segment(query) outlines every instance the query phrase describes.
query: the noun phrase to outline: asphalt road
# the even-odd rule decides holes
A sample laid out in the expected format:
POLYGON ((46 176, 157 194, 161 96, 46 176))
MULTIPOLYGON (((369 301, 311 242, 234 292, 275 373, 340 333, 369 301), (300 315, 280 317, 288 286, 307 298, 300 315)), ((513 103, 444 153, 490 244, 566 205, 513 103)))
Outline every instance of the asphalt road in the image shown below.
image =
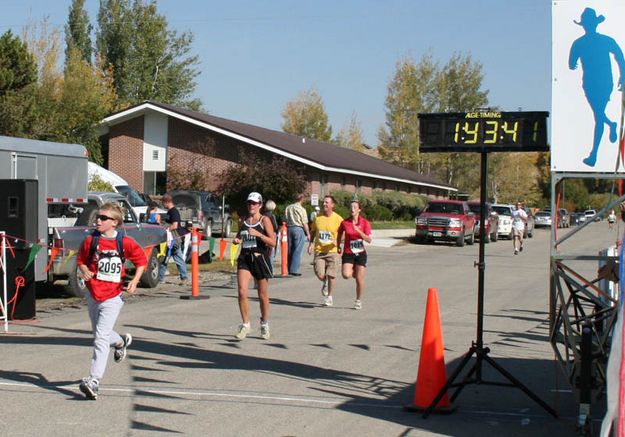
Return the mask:
MULTIPOLYGON (((80 304, 39 312, 36 323, 10 324, 10 334, 0 334, 0 427, 2 434, 32 436, 104 435, 301 436, 502 436, 574 436, 577 405, 564 375, 558 371, 548 339, 548 286, 549 250, 547 230, 538 230, 520 255, 514 257, 510 240, 486 245, 484 342, 492 350, 490 356, 557 411, 561 418, 554 419, 517 388, 469 384, 455 401, 456 412, 424 419, 401 408, 413 400, 428 287, 438 288, 447 369, 450 373, 476 337, 477 269, 478 244, 461 248, 450 245, 419 246, 399 240, 395 247, 370 246, 366 294, 362 311, 353 310, 355 283, 340 279, 333 308, 321 307, 320 283, 313 275, 309 257, 304 257, 303 277, 271 280, 271 340, 260 340, 258 299, 252 299, 251 310, 254 332, 241 343, 233 338, 239 319, 236 294, 228 275, 216 275, 200 287, 205 300, 180 300, 191 291, 168 284, 128 300, 117 323, 118 332, 131 332, 135 338, 126 361, 116 365, 111 358, 97 401, 85 401, 76 386, 89 369, 92 341, 86 308, 80 304)), ((592 224, 570 247, 588 250, 611 244, 622 230, 608 231, 605 222, 592 224)), ((483 364, 484 380, 504 381, 487 364, 483 364)))

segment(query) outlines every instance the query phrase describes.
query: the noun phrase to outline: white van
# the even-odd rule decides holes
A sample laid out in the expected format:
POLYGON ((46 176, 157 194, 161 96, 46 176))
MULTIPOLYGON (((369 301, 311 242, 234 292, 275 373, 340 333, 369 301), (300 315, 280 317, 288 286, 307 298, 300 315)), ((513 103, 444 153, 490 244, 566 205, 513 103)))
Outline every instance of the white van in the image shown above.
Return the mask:
MULTIPOLYGON (((116 174, 92 162, 88 162, 88 166, 89 182, 96 175, 101 179, 111 185, 115 191, 125 196, 132 207, 138 219, 147 212, 148 205, 135 189, 130 186, 125 180, 116 174)), ((161 210, 157 210, 157 213, 162 213, 167 211, 161 210)))

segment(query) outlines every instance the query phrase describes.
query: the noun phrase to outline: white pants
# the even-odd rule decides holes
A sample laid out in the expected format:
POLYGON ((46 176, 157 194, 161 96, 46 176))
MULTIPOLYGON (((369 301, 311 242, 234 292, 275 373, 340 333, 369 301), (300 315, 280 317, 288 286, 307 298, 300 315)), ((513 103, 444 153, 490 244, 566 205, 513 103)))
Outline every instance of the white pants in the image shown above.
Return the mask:
POLYGON ((94 338, 94 348, 90 373, 90 377, 99 380, 103 377, 106 367, 110 348, 123 342, 123 340, 119 334, 113 330, 116 321, 122 308, 124 303, 120 295, 102 302, 95 301, 89 292, 87 296, 88 310, 91 321, 94 338))

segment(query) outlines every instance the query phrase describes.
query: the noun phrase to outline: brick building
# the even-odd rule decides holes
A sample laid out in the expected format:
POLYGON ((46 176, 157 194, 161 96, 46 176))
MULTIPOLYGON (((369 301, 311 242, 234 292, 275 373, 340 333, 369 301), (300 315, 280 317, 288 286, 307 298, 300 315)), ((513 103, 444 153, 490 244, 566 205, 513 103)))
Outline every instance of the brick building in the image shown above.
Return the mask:
POLYGON ((370 195, 375 190, 387 190, 426 195, 430 197, 446 197, 457 189, 431 178, 391 164, 371 156, 335 145, 154 102, 145 102, 108 116, 101 124, 105 166, 125 179, 138 190, 151 194, 161 194, 167 190, 167 178, 175 173, 201 169, 207 176, 205 189, 212 192, 220 182, 216 178, 226 167, 238 162, 240 154, 250 151, 269 159, 276 155, 292 160, 304 167, 310 193, 322 196, 338 189, 370 195))

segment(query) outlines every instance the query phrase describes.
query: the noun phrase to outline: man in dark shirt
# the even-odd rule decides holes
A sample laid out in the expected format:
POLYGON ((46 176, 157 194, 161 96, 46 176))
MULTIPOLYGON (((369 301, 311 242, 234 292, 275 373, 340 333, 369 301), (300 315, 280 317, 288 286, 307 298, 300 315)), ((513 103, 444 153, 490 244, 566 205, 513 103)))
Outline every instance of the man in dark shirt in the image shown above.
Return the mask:
POLYGON ((186 229, 181 226, 181 222, 180 213, 174 205, 171 195, 165 194, 162 199, 163 206, 167 209, 167 214, 165 220, 165 226, 171 234, 172 240, 168 248, 167 254, 159 268, 159 282, 163 282, 165 278, 165 274, 167 270, 167 266, 170 256, 174 260, 180 275, 180 285, 189 285, 188 276, 186 265, 182 255, 182 238, 186 233, 186 229))

